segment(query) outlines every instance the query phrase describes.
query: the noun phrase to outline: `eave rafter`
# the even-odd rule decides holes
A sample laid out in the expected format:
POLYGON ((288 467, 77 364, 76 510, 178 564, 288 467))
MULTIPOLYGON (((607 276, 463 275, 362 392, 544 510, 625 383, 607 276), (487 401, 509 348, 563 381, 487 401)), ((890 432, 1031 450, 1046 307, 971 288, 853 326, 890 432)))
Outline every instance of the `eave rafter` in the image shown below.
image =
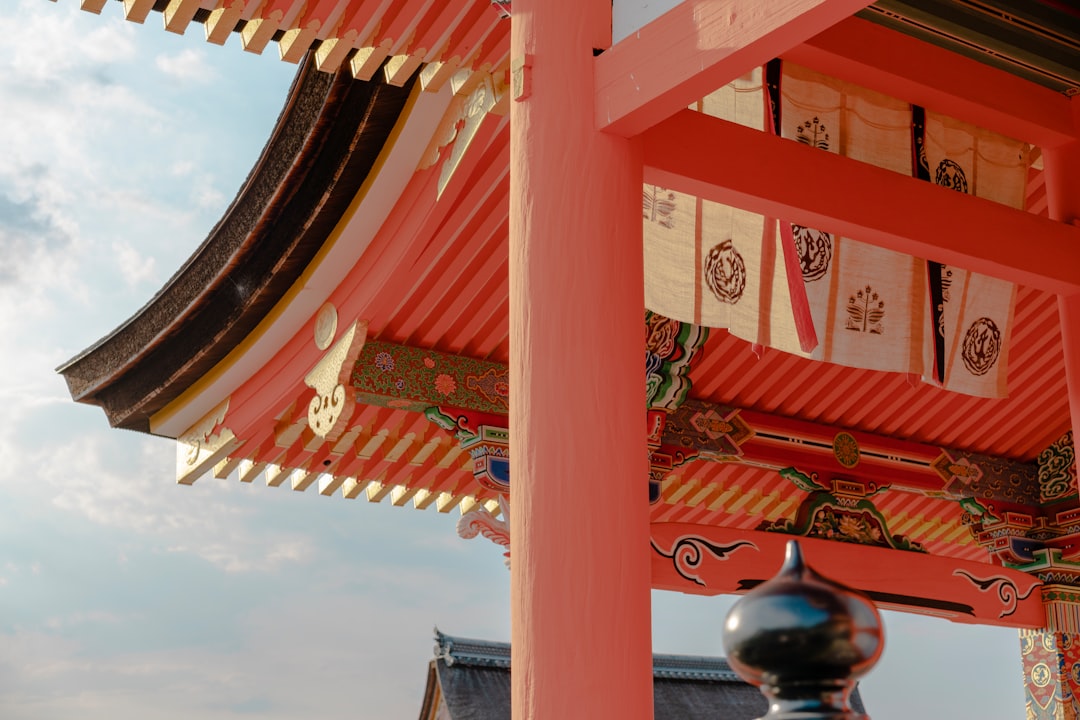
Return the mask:
MULTIPOLYGON (((508 367, 498 363, 377 340, 366 342, 348 371, 334 372, 347 381, 361 409, 352 421, 323 438, 308 425, 312 390, 297 386, 285 411, 264 408, 278 419, 258 436, 231 438, 229 447, 199 462, 199 473, 188 472, 182 481, 191 482, 214 463, 230 468, 236 465, 221 464, 226 454, 246 443, 241 453, 246 459, 271 467, 303 471, 303 477, 293 478, 294 489, 305 489, 322 472, 342 479, 362 471, 370 478, 387 471, 396 484, 407 484, 402 462, 423 473, 425 482, 432 480, 429 466, 477 471, 464 454, 450 451, 451 440, 427 420, 457 435, 464 449, 469 449, 484 427, 505 429, 509 398, 508 367)), ((718 405, 704 400, 690 398, 671 411, 656 440, 657 447, 673 456, 672 468, 695 459, 773 470, 795 467, 823 478, 857 481, 869 487, 955 500, 976 496, 1000 509, 1039 505, 1035 464, 1016 462, 791 419, 779 415, 718 405), (836 442, 842 434, 855 447, 855 465, 847 461, 836 442), (1000 481, 1005 476, 1024 479, 1024 488, 1000 481)), ((219 413, 212 422, 203 422, 206 437, 230 428, 229 416, 219 413)), ((345 482, 339 479, 329 486, 331 493, 345 482)), ((276 485, 286 478, 275 470, 276 485)), ((498 493, 502 486, 488 485, 487 489, 498 493)))
POLYGON ((926 258, 1067 296, 1080 293, 1080 227, 1064 224, 978 198, 962 195, 900 174, 806 146, 690 110, 683 110, 643 134, 647 182, 849 237, 914 256, 926 258), (687 138, 707 138, 708 144, 687 142, 687 138))
POLYGON ((606 51, 595 61, 596 91, 595 118, 598 127, 630 138, 755 67, 762 65, 871 3, 864 0, 797 0, 780 4, 746 0, 687 0, 606 51))

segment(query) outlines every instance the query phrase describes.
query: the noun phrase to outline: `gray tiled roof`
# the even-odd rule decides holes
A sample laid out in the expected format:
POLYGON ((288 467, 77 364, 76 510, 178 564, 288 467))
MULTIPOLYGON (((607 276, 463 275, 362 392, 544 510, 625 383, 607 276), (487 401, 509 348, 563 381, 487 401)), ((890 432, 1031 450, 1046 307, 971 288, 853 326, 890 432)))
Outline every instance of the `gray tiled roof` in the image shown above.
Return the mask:
MULTIPOLYGON (((437 682, 453 720, 510 720, 510 644, 449 636, 436 630, 435 658, 430 663, 425 703, 419 720, 429 717, 435 697, 434 686, 437 682)), ((654 720, 753 720, 765 714, 769 706, 757 688, 741 681, 723 658, 654 654, 654 720)), ((857 689, 851 698, 854 709, 864 712, 857 689)))

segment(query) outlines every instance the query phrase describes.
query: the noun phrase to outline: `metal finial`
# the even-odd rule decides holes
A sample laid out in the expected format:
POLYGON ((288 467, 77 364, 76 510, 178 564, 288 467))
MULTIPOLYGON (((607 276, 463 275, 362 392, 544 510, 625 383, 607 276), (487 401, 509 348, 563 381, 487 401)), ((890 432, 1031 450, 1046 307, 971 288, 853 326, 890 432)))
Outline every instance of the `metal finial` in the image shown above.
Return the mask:
POLYGON ((724 624, 723 641, 730 666, 746 681, 759 687, 770 704, 769 712, 761 720, 869 720, 868 716, 850 709, 849 698, 857 678, 867 672, 879 659, 884 644, 880 617, 871 600, 861 593, 824 577, 805 564, 798 541, 790 540, 787 545, 784 563, 776 576, 748 593, 733 606, 724 624))

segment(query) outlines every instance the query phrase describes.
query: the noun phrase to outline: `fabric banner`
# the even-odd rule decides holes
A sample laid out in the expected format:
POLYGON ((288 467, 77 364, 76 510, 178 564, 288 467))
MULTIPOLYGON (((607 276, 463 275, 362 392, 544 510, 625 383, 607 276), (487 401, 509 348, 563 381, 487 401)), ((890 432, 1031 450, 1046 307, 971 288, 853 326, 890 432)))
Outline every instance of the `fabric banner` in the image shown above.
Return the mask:
MULTIPOLYGON (((928 263, 928 271, 939 275, 941 288, 940 309, 935 328, 934 315, 928 307, 927 326, 938 334, 944 350, 940 370, 944 377, 940 383, 947 389, 978 396, 1001 397, 1007 394, 1007 348, 1013 317, 1015 286, 1009 282, 934 263, 928 263)), ((927 111, 925 115, 923 161, 929 181, 948 188, 1020 209, 1024 208, 1029 150, 1024 143, 927 111)), ((924 352, 924 381, 937 383, 932 343, 927 342, 924 352)))
MULTIPOLYGON (((935 364, 940 355, 946 389, 975 395, 1003 396, 1015 289, 1010 283, 943 266, 798 224, 798 218, 769 218, 649 184, 642 189, 647 309, 677 320, 721 328, 749 342, 814 359, 855 367, 914 374, 936 384, 935 364), (944 292, 939 313, 932 313, 927 268, 940 269, 944 292), (805 319, 807 304, 817 345, 807 343, 805 320, 801 337, 795 320, 797 308, 805 319), (801 277, 789 278, 787 267, 795 268, 795 257, 801 277), (801 291, 793 309, 791 288, 801 291), (940 332, 939 353, 935 353, 935 332, 940 332), (790 247, 785 266, 785 236, 790 247)), ((779 108, 770 105, 762 70, 752 72, 698 102, 696 110, 764 131, 773 130, 777 119, 781 137, 908 175, 913 173, 913 156, 926 162, 930 181, 1016 207, 1024 205, 1028 150, 1023 144, 926 112, 918 148, 913 143, 913 109, 910 104, 785 63, 772 97, 779 97, 779 108)), ((827 183, 829 178, 805 178, 806 183, 827 183)))

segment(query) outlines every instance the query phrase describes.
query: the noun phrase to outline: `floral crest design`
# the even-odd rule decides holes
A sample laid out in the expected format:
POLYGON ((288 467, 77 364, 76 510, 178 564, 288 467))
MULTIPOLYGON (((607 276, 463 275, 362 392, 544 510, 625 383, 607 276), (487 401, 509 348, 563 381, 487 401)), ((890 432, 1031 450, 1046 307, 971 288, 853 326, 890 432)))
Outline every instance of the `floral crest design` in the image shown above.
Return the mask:
POLYGON ((814 117, 796 128, 796 139, 797 141, 815 148, 828 150, 830 138, 826 130, 826 126, 820 122, 818 117, 814 117))
POLYGON ((654 185, 644 185, 642 192, 642 207, 643 219, 656 223, 664 228, 671 229, 675 227, 675 218, 674 214, 677 208, 675 193, 654 185))
POLYGON ((849 330, 880 335, 884 333, 883 321, 885 313, 885 303, 868 284, 864 289, 858 290, 856 294, 850 296, 846 310, 848 315, 845 327, 849 330))

